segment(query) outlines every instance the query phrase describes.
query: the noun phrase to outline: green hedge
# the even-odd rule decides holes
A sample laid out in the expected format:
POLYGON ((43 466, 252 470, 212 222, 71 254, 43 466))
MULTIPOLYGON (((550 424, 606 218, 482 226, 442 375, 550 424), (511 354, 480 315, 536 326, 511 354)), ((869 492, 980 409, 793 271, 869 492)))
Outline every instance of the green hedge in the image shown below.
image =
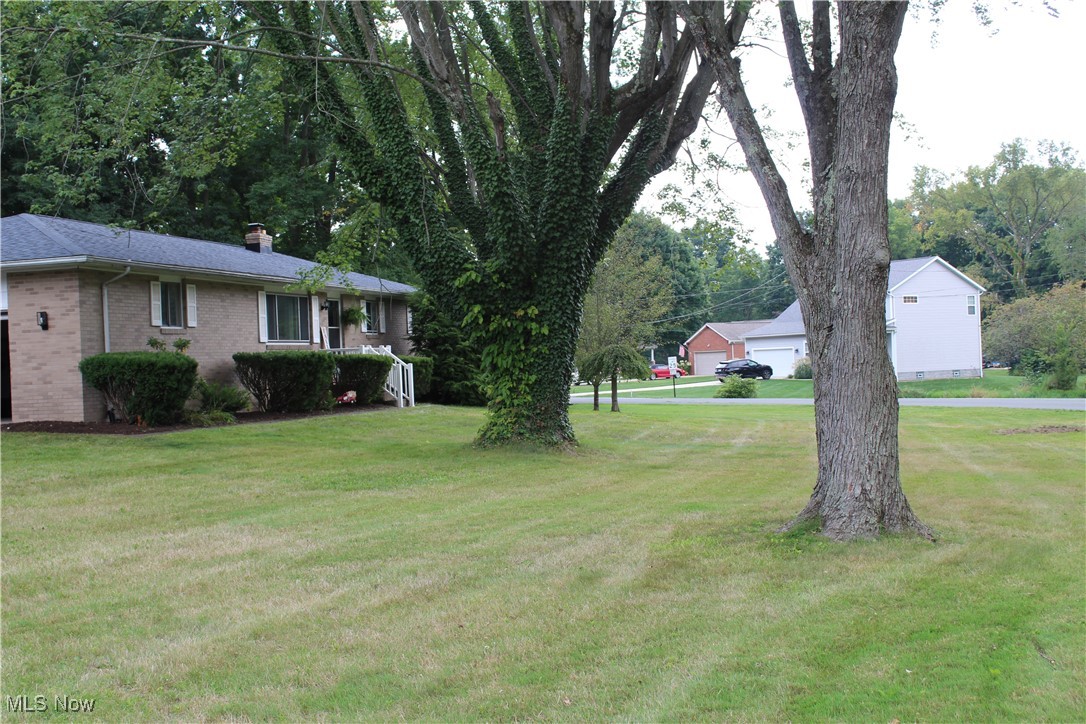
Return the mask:
POLYGON ((414 388, 416 400, 429 394, 433 375, 434 365, 434 359, 430 357, 418 356, 402 356, 401 359, 405 362, 413 365, 414 379, 414 388))
POLYGON ((197 376, 197 361, 183 354, 170 352, 119 352, 100 354, 83 359, 78 366, 86 382, 103 393, 108 407, 116 417, 125 422, 139 421, 151 426, 173 423, 179 419, 192 392, 197 376))
POLYGON ((337 397, 350 390, 356 391, 358 401, 363 403, 379 401, 383 387, 393 363, 392 357, 367 354, 343 354, 333 356, 336 369, 332 390, 337 397))
POLYGON ((281 352, 237 353, 233 355, 237 375, 242 384, 253 396, 261 411, 286 412, 306 412, 328 407, 332 401, 330 391, 336 368, 336 362, 333 356, 325 352, 309 351, 279 351, 281 352))

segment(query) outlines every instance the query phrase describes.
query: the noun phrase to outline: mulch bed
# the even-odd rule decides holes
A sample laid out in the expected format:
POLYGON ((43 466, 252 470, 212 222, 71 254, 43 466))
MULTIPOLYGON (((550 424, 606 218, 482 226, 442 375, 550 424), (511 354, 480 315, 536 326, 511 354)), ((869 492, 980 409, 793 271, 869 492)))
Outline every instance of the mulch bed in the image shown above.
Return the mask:
POLYGON ((1003 435, 1034 434, 1065 433, 1086 431, 1086 426, 1076 425, 1063 425, 1061 426, 1049 425, 1030 428, 1021 428, 1007 429, 996 431, 996 434, 1003 435))
MULTIPOLYGON (((164 433, 203 428, 197 425, 183 424, 149 427, 143 427, 133 424, 101 422, 47 421, 30 421, 32 422, 6 423, 0 426, 0 433, 29 432, 124 435, 139 435, 164 433)), ((390 409, 394 406, 390 404, 359 404, 338 406, 329 411, 300 413, 262 412, 248 412, 236 414, 237 424, 247 424, 273 422, 318 417, 327 417, 348 414, 390 409)))

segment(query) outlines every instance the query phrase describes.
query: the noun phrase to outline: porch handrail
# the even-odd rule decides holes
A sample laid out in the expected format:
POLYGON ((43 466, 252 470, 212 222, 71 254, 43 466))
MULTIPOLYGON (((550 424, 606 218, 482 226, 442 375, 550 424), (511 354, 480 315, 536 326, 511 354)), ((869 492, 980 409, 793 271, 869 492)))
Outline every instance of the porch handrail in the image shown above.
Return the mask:
POLYGON ((415 400, 413 370, 413 364, 405 362, 393 353, 390 346, 384 345, 375 346, 369 345, 363 345, 358 347, 333 349, 325 350, 335 355, 358 354, 371 354, 391 357, 393 362, 384 386, 385 392, 391 396, 399 408, 415 406, 415 400))

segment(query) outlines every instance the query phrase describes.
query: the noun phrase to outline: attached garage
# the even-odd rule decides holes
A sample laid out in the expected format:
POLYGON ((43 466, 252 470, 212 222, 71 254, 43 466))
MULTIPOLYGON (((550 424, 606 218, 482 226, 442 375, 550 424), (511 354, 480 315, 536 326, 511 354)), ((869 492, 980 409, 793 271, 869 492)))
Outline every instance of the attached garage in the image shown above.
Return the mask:
POLYGON ((747 332, 768 324, 771 320, 749 320, 723 323, 707 323, 685 342, 694 375, 712 375, 717 364, 723 361, 742 358, 746 355, 743 337, 747 332))
POLYGON ((748 358, 756 361, 761 364, 768 365, 773 368, 773 378, 777 379, 786 378, 793 373, 797 357, 793 348, 790 344, 788 347, 758 347, 749 349, 748 358))
POLYGON ((718 363, 730 359, 726 352, 713 351, 711 352, 694 352, 692 360, 693 375, 712 375, 718 363))

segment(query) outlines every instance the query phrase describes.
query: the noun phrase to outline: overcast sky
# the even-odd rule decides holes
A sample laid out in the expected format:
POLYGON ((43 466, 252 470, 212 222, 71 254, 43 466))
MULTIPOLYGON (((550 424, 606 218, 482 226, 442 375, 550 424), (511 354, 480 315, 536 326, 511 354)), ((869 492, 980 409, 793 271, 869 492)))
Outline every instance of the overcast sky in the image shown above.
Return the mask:
MULTIPOLYGON (((932 35, 936 28, 927 15, 908 16, 897 55, 899 89, 895 108, 912 130, 894 129, 890 158, 889 197, 895 199, 908 195, 915 165, 924 165, 952 174, 971 166, 988 165, 1003 143, 1020 137, 1032 142, 1047 139, 1071 144, 1082 161, 1086 151, 1086 3, 1055 0, 1061 16, 1052 18, 1038 0, 1025 0, 1023 7, 992 8, 992 26, 986 29, 974 16, 971 0, 947 0, 933 45, 932 35)), ((802 130, 802 119, 793 90, 785 85, 788 73, 782 45, 777 43, 745 52, 743 69, 753 103, 773 108, 772 127, 802 130)), ((727 192, 758 247, 762 247, 774 237, 761 197, 753 180, 746 175, 727 181, 727 192)), ((810 206, 800 184, 805 175, 802 156, 778 157, 789 182, 789 189, 796 205, 810 206)), ((644 194, 641 207, 653 210, 659 181, 644 194)), ((723 115, 719 126, 731 133, 723 115)))

